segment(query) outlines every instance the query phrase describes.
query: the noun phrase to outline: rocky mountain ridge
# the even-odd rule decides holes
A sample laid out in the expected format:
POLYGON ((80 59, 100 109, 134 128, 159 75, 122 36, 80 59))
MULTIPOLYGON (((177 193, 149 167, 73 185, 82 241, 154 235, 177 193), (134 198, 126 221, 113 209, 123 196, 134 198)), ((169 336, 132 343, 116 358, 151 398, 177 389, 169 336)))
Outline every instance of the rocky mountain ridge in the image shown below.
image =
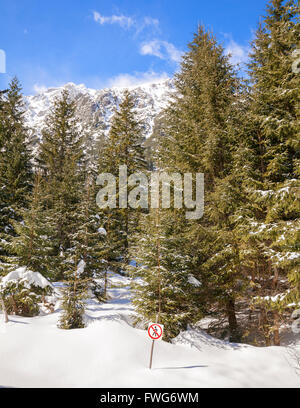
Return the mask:
MULTIPOLYGON (((59 97, 63 89, 67 89, 72 97, 76 100, 78 108, 77 113, 83 131, 89 130, 92 137, 97 138, 99 127, 106 135, 109 129, 111 117, 121 101, 126 88, 107 88, 98 90, 85 87, 83 84, 79 85, 72 83, 68 83, 61 87, 50 88, 35 95, 25 97, 26 111, 25 117, 27 126, 31 129, 31 139, 35 147, 41 137, 41 131, 44 125, 46 117, 50 110, 55 98, 59 97)), ((156 116, 166 107, 171 95, 174 91, 173 81, 169 79, 159 82, 146 84, 128 88, 136 98, 136 110, 137 116, 145 125, 145 138, 150 137, 156 116)))

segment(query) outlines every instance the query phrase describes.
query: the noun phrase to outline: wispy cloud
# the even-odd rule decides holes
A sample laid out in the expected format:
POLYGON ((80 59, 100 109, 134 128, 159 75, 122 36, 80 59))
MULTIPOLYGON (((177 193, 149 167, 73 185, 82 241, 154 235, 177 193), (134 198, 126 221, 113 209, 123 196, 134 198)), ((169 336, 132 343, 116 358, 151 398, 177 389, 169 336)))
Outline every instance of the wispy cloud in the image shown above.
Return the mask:
POLYGON ((149 17, 144 17, 141 21, 137 21, 135 22, 136 30, 136 35, 137 35, 147 28, 151 28, 153 32, 158 32, 159 30, 159 20, 155 18, 149 17))
POLYGON ((38 65, 30 64, 26 64, 22 65, 22 74, 21 81, 27 85, 24 89, 25 95, 30 95, 43 92, 50 87, 56 87, 61 86, 70 81, 73 76, 72 66, 67 63, 60 63, 58 70, 56 70, 50 67, 45 67, 38 65))
POLYGON ((153 25, 154 26, 158 26, 159 24, 159 20, 151 17, 144 17, 144 24, 145 26, 149 26, 153 25))
POLYGON ((180 62, 183 52, 176 48, 173 44, 166 41, 164 41, 156 39, 148 42, 145 42, 141 45, 140 50, 141 55, 150 55, 155 56, 161 59, 170 60, 177 63, 180 62))
POLYGON ((126 73, 120 74, 110 79, 107 84, 108 87, 127 88, 153 83, 157 83, 168 79, 169 77, 167 73, 163 72, 159 73, 152 71, 148 71, 146 72, 135 72, 131 74, 126 73))
MULTIPOLYGON (((149 70, 145 72, 122 73, 112 77, 105 80, 97 76, 86 77, 86 83, 81 85, 94 89, 117 88, 131 88, 143 85, 158 83, 169 79, 168 73, 164 72, 156 72, 152 70, 149 70)), ((33 84, 30 94, 37 94, 45 92, 49 87, 61 87, 69 81, 60 82, 62 81, 57 82, 53 81, 46 84, 39 81, 33 84)))
POLYGON ((231 39, 225 48, 225 54, 229 55, 230 53, 230 60, 233 65, 241 64, 245 64, 248 62, 250 49, 249 46, 246 46, 239 44, 232 39, 231 39))
POLYGON ((147 16, 140 19, 137 19, 133 17, 124 15, 117 15, 105 16, 101 14, 97 11, 93 11, 93 20, 101 25, 108 24, 117 24, 121 27, 125 29, 134 28, 137 35, 145 29, 150 27, 157 31, 159 26, 159 21, 158 19, 147 16))
POLYGON ((94 11, 93 14, 94 21, 100 24, 100 25, 109 24, 117 24, 121 26, 123 28, 129 28, 134 24, 134 20, 130 17, 124 15, 120 15, 104 16, 99 13, 100 12, 94 11))

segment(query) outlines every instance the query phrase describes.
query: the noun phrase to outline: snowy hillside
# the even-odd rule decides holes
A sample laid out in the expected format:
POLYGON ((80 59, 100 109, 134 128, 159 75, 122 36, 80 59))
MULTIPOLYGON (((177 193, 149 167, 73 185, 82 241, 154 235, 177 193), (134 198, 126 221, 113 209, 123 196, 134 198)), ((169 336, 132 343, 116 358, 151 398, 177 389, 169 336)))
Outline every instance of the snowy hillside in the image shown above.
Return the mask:
MULTIPOLYGON (((40 132, 43 126, 44 121, 55 98, 59 96, 63 89, 67 89, 72 97, 78 102, 78 117, 82 125, 82 129, 90 128, 90 126, 100 128, 107 132, 109 128, 110 119, 115 109, 121 101, 123 94, 126 88, 121 88, 117 87, 98 90, 87 88, 82 84, 77 86, 73 83, 68 83, 62 87, 50 88, 35 95, 25 97, 26 109, 26 122, 28 127, 35 130, 32 133, 33 141, 37 141, 40 136, 40 132)), ((174 90, 171 80, 166 80, 159 82, 146 84, 129 88, 136 98, 136 110, 138 118, 145 123, 145 133, 146 137, 150 136, 153 126, 155 117, 166 105, 170 95, 174 90)))
POLYGON ((152 371, 148 368, 151 343, 145 330, 136 329, 130 325, 133 308, 131 304, 127 278, 112 276, 111 300, 103 305, 92 299, 88 301, 86 313, 87 328, 72 330, 60 330, 56 325, 60 311, 57 307, 53 314, 29 318, 11 316, 8 324, 0 323, 0 359, 1 363, 0 376, 0 386, 27 387, 248 387, 300 387, 300 378, 295 369, 296 363, 288 349, 284 347, 256 348, 252 346, 231 344, 213 338, 201 331, 188 331, 180 334, 172 344, 161 341, 155 345, 152 371))

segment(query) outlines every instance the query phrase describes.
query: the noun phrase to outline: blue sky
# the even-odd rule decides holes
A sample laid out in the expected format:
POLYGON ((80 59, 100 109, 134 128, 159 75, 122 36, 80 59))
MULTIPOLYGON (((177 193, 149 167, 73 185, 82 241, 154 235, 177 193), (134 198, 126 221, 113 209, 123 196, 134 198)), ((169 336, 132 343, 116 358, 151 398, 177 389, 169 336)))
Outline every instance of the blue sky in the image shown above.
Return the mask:
POLYGON ((0 90, 4 87, 13 75, 17 75, 23 86, 25 94, 32 94, 45 87, 58 86, 67 82, 82 83, 91 88, 100 88, 108 86, 127 86, 171 76, 178 69, 180 58, 197 27, 197 23, 202 23, 213 31, 226 50, 233 52, 233 61, 245 62, 249 44, 257 27, 260 16, 264 14, 266 0, 119 0, 112 1, 102 0, 53 0, 49 1, 35 0, 0 0, 0 48, 6 52, 6 74, 0 74, 0 90))

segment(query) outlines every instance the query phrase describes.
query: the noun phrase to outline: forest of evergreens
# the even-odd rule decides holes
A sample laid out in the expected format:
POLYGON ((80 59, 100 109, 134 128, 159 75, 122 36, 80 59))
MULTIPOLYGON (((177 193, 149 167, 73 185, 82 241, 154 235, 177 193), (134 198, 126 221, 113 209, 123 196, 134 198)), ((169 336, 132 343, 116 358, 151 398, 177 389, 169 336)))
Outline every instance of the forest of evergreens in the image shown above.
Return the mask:
MULTIPOLYGON (((125 92, 123 100, 112 119, 108 137, 98 127, 91 129, 99 134, 94 146, 86 145, 87 135, 81 132, 76 113, 76 103, 65 90, 55 102, 45 121, 37 154, 33 155, 28 129, 24 120, 25 108, 19 81, 13 78, 8 89, 0 93, 0 278, 21 266, 40 273, 51 282, 63 281, 62 313, 58 325, 64 329, 84 327, 85 300, 91 293, 101 302, 106 302, 108 285, 107 271, 129 275, 132 279, 132 293, 140 324, 158 320, 165 325, 166 338, 170 340, 181 331, 205 318, 211 319, 209 332, 218 337, 258 345, 280 345, 280 329, 291 324, 291 315, 300 305, 300 102, 300 73, 294 69, 295 51, 300 48, 299 10, 297 1, 271 0, 252 41, 248 67, 241 73, 210 31, 199 25, 182 59, 180 68, 174 78, 175 91, 167 106, 156 119, 153 133, 145 143, 144 125, 135 115, 135 99, 129 91, 125 92), (112 208, 100 209, 95 200, 100 187, 96 183, 97 175, 108 172, 118 178, 120 165, 126 165, 129 175, 136 172, 203 173, 205 192, 204 216, 198 220, 186 220, 185 208, 153 209, 112 208)), ((6 313, 33 316, 39 313, 37 305, 47 294, 47 290, 28 288, 23 281, 0 287, 1 306, 6 313)))

